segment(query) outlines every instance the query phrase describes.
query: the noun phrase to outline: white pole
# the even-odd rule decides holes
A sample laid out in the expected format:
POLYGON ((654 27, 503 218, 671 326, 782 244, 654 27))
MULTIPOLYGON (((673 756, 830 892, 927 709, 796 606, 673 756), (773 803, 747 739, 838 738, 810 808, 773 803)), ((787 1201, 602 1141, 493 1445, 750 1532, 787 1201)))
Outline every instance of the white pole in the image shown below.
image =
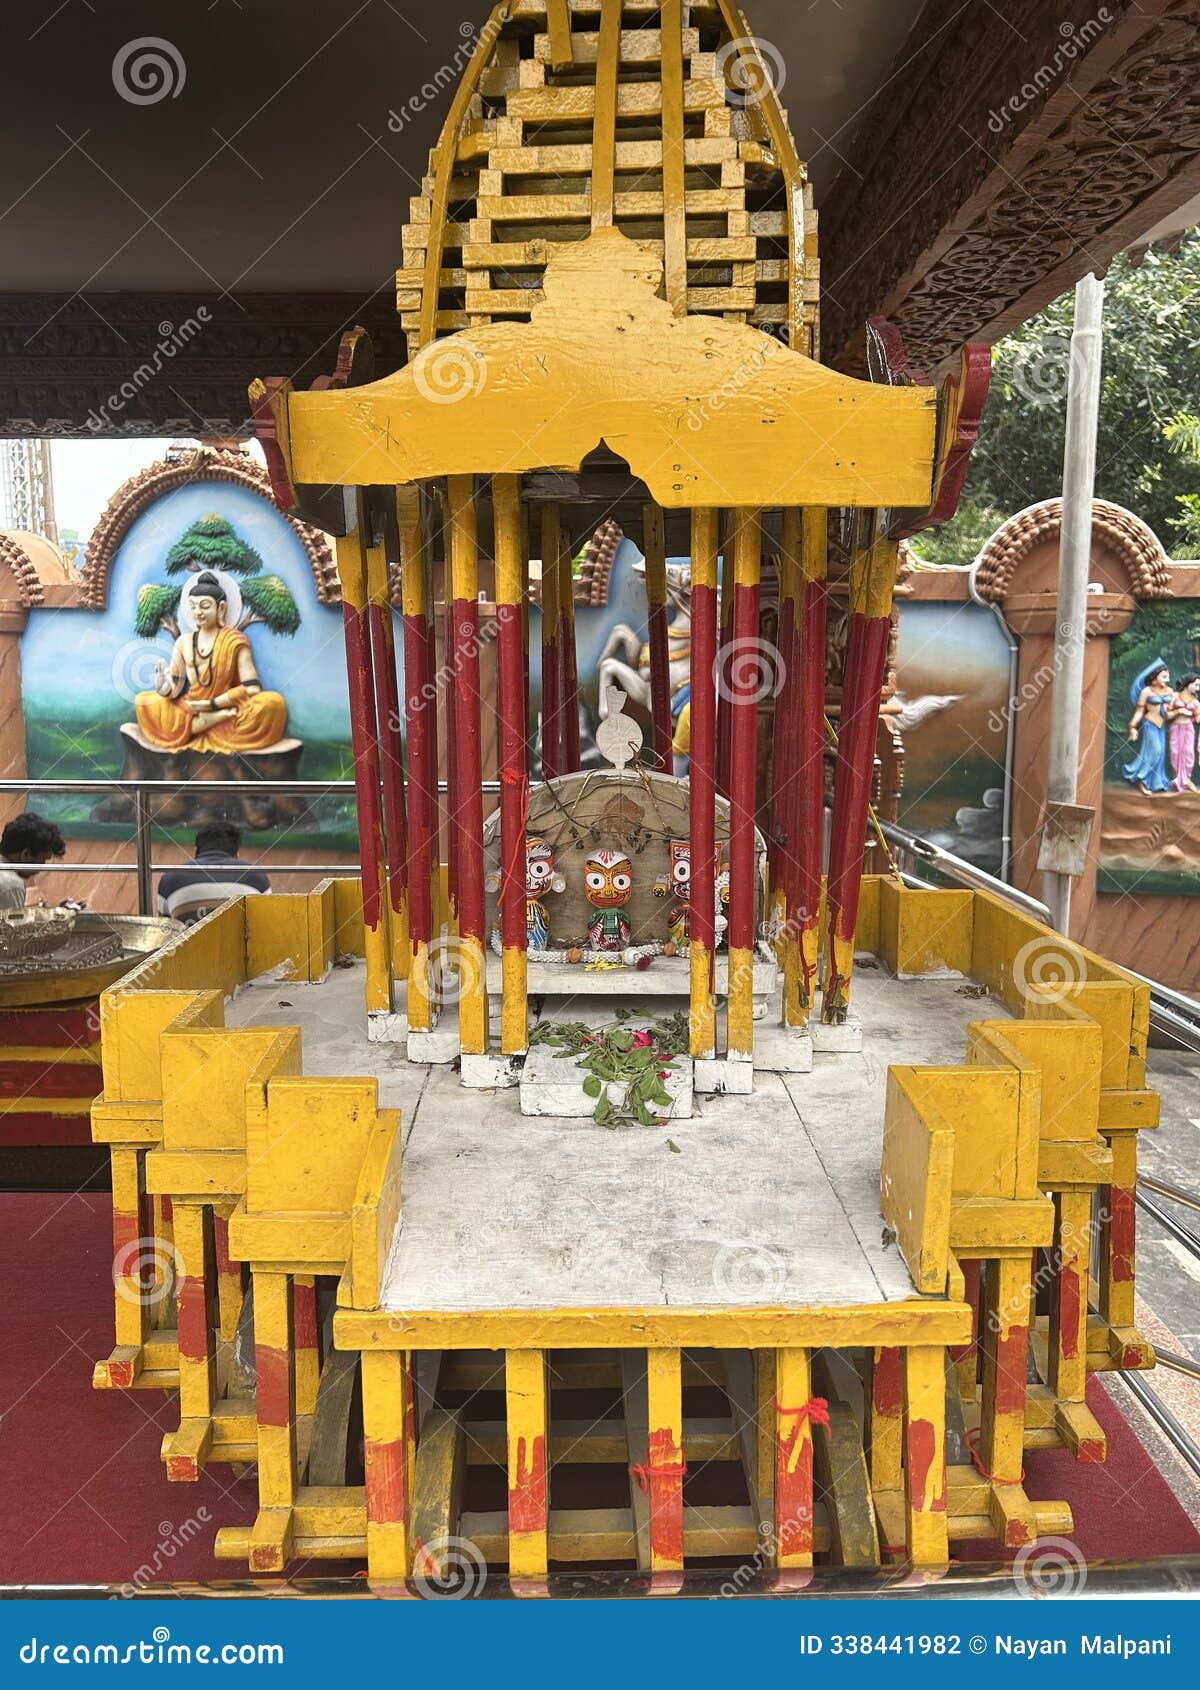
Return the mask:
MULTIPOLYGON (((1104 282, 1090 273, 1077 282, 1068 380, 1053 690, 1049 743, 1047 796, 1050 803, 1075 804, 1080 745, 1087 607, 1102 351, 1104 282)), ((1043 895, 1059 932, 1069 932, 1072 876, 1048 871, 1043 878, 1043 895)))

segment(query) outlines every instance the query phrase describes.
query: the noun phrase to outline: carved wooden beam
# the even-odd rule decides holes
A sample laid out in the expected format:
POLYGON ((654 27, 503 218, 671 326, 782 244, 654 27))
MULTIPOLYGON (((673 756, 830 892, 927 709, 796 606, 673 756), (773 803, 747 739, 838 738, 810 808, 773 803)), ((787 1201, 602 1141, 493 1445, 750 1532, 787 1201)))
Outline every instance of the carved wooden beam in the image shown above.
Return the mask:
POLYGON ((864 327, 869 317, 882 312, 902 331, 911 356, 931 372, 943 372, 968 340, 992 342, 1176 211, 1200 189, 1200 0, 1077 0, 1053 7, 1040 0, 1009 0, 1003 7, 964 6, 944 20, 942 7, 928 3, 845 152, 846 164, 822 203, 823 348, 830 363, 857 374, 865 362, 864 327))

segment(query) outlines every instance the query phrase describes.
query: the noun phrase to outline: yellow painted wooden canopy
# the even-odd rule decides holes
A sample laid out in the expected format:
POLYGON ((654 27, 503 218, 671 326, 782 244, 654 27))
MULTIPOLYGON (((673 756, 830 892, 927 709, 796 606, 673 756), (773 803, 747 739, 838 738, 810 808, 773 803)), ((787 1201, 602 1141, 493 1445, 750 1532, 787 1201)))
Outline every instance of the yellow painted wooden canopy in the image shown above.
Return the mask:
POLYGON ((451 474, 499 474, 546 468, 578 469, 587 454, 605 441, 664 507, 810 505, 924 508, 930 501, 935 450, 936 392, 929 388, 875 386, 832 372, 752 327, 707 316, 679 317, 659 294, 662 260, 612 227, 556 250, 544 276, 545 296, 526 323, 496 323, 431 342, 403 371, 357 388, 287 393, 287 417, 276 420, 294 484, 391 485, 451 474))

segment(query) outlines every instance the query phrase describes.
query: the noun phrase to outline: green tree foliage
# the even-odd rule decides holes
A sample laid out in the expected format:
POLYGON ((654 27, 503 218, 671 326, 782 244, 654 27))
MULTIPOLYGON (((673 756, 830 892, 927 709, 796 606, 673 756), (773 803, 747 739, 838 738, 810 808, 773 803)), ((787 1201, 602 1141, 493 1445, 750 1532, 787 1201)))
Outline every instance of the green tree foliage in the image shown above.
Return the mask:
POLYGON ((178 632, 178 607, 183 587, 167 584, 147 583, 140 588, 137 597, 135 619, 135 631, 140 638, 153 639, 164 627, 174 635, 178 632))
POLYGON ((206 570, 222 570, 240 577, 259 575, 263 566, 261 556, 241 539, 226 518, 217 513, 209 513, 192 524, 169 550, 166 560, 166 570, 169 575, 206 570))
POLYGON ((240 626, 244 627, 255 621, 263 623, 274 633, 293 637, 300 626, 300 613, 291 592, 279 576, 273 574, 247 580, 242 583, 243 602, 252 614, 242 617, 240 626))
MULTIPOLYGON (((1195 415, 1200 384, 1200 231, 1188 234, 1174 254, 1151 248, 1137 266, 1124 254, 1113 261, 1106 278, 1105 329, 1096 483, 1097 496, 1122 504, 1148 523, 1174 556, 1200 556, 1200 419, 1195 415)), ((997 344, 994 350, 992 383, 978 444, 972 457, 958 517, 939 533, 916 537, 916 551, 929 561, 970 564, 979 549, 979 528, 992 512, 1006 517, 1031 504, 1060 494, 1074 294, 1073 289, 997 344)))

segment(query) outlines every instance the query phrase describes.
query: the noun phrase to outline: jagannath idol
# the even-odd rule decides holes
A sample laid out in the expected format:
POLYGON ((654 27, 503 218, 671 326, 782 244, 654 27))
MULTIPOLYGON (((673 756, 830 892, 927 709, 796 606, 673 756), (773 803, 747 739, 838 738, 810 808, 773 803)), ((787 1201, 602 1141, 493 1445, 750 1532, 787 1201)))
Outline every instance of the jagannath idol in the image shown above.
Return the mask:
POLYGON ((248 637, 236 627, 242 600, 236 581, 222 570, 198 572, 180 601, 180 619, 184 628, 175 641, 170 662, 161 659, 155 669, 154 690, 139 693, 134 697, 138 729, 148 742, 166 751, 192 749, 229 754, 267 749, 285 736, 287 705, 281 694, 262 688, 248 637))

